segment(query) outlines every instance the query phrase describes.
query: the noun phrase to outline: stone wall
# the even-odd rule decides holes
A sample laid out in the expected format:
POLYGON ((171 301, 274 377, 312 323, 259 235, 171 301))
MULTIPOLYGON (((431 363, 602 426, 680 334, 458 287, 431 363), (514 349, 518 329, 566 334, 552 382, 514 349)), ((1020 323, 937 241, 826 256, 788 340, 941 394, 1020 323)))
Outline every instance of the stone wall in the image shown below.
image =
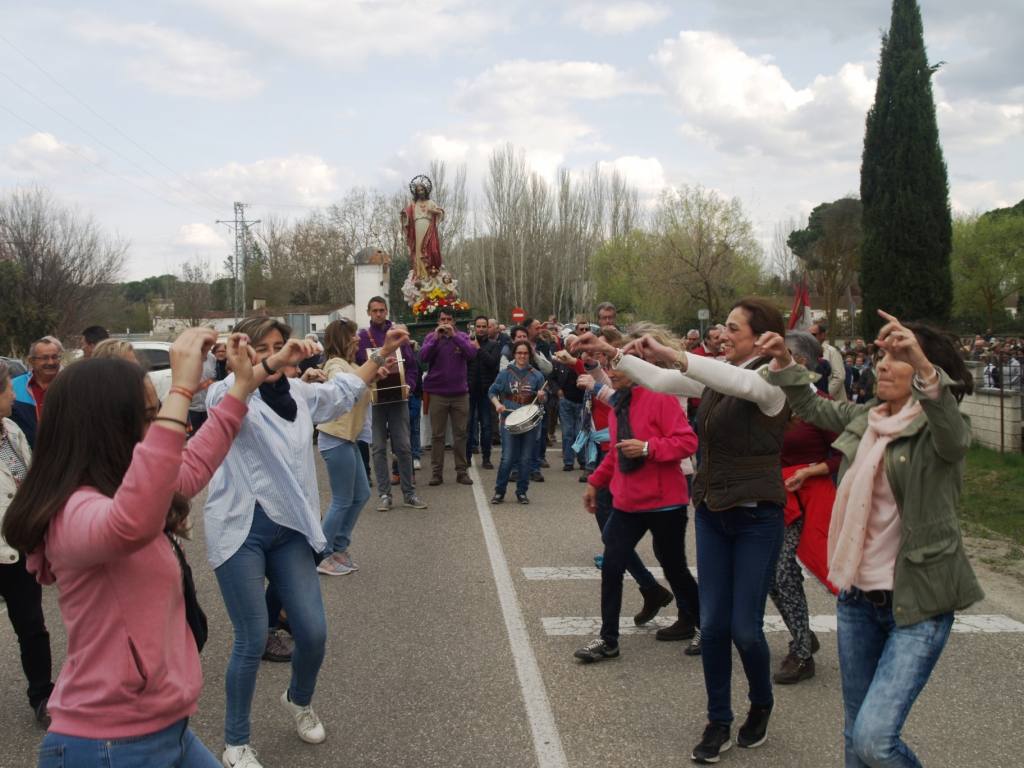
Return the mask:
POLYGON ((1022 397, 1020 393, 1006 393, 1001 395, 998 390, 982 389, 966 397, 961 404, 961 411, 971 419, 973 435, 976 443, 995 450, 1000 450, 1000 400, 1002 400, 1003 438, 1003 446, 1006 451, 1022 452, 1022 397))

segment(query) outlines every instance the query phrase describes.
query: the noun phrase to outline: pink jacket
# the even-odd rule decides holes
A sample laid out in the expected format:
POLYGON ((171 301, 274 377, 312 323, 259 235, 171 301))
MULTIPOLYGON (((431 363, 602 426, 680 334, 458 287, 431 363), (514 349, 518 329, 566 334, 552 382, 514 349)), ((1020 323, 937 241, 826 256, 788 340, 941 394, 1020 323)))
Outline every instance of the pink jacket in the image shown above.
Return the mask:
POLYGON ((617 418, 613 411, 609 415, 610 444, 608 452, 599 466, 589 477, 588 482, 598 488, 609 486, 614 500, 614 508, 626 512, 640 512, 686 505, 689 499, 685 477, 680 466, 682 459, 692 455, 697 449, 698 441, 677 398, 672 395, 656 393, 639 386, 633 386, 630 410, 630 423, 635 438, 647 442, 649 453, 642 467, 628 475, 618 471, 617 430, 617 418))
POLYGON ((175 490, 191 498, 203 489, 227 453, 247 411, 246 405, 231 396, 210 412, 208 421, 182 451, 183 435, 155 424, 134 450, 132 462, 113 499, 89 487, 80 487, 51 521, 42 545, 28 557, 28 567, 42 584, 57 583, 61 615, 67 631, 67 656, 48 704, 54 733, 93 739, 139 736, 156 732, 196 712, 203 679, 196 645, 185 619, 181 568, 162 528, 175 490))

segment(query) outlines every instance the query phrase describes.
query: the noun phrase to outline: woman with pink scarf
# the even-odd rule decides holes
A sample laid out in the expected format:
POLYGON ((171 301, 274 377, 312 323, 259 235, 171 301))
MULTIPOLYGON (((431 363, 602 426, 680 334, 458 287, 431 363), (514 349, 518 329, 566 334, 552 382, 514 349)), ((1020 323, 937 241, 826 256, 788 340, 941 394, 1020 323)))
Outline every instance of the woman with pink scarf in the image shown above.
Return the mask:
POLYGON ((865 404, 840 403, 817 398, 807 385, 818 375, 794 363, 782 337, 771 332, 758 339, 762 349, 774 359, 761 375, 784 390, 792 410, 802 419, 840 435, 832 445, 843 454, 828 540, 829 580, 840 590, 837 609, 839 652, 845 712, 846 767, 922 765, 901 737, 902 726, 943 650, 953 623, 953 614, 984 597, 965 554, 957 516, 965 455, 972 439, 969 423, 958 410, 959 399, 973 390, 973 380, 951 338, 927 326, 902 322, 879 310, 885 322, 875 343, 885 352, 877 367, 877 398, 865 404))

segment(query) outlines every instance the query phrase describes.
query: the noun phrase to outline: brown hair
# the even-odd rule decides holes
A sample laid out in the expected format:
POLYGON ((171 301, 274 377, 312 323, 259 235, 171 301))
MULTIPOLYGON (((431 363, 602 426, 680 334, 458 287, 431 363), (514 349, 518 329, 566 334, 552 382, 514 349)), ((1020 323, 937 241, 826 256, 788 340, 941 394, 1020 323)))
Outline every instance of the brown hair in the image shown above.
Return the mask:
POLYGON ((925 323, 908 322, 903 325, 913 332, 926 358, 935 366, 942 369, 956 384, 949 389, 959 403, 965 395, 974 393, 974 379, 958 349, 958 344, 955 336, 925 323))
POLYGON ((358 327, 354 321, 346 319, 340 319, 330 322, 324 331, 324 349, 326 358, 341 358, 351 362, 355 358, 350 356, 351 343, 358 333, 358 327))
POLYGON ((598 335, 608 341, 611 345, 615 346, 620 344, 623 338, 623 334, 617 329, 611 326, 604 326, 599 330, 598 335))
MULTIPOLYGON (((131 463, 135 447, 142 439, 146 424, 144 381, 146 374, 139 365, 120 358, 91 358, 69 366, 57 375, 47 393, 46 417, 39 422, 35 453, 27 475, 4 517, 2 534, 11 546, 23 552, 31 552, 39 546, 53 517, 64 508, 70 496, 81 486, 90 486, 111 499, 120 486, 131 463)), ((188 500, 180 494, 174 494, 165 521, 165 529, 180 534, 187 533, 188 500)))
POLYGON ((234 327, 232 333, 243 333, 249 336, 251 343, 256 344, 274 330, 279 331, 286 342, 292 334, 292 328, 283 322, 271 317, 250 317, 242 320, 234 327))
POLYGON ((127 360, 131 362, 139 362, 133 346, 130 342, 119 339, 108 338, 96 344, 93 350, 91 358, 118 358, 127 360))
POLYGON ((747 314, 750 327, 755 336, 771 331, 783 336, 785 335, 785 326, 781 312, 768 300, 754 296, 743 298, 734 303, 731 309, 742 308, 747 314))

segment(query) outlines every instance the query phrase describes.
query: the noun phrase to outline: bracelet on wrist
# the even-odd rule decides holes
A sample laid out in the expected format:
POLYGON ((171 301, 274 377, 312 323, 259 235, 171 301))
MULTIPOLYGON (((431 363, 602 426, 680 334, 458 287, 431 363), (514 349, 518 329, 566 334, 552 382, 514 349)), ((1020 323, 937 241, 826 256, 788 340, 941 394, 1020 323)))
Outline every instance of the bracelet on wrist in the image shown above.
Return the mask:
POLYGON ((264 358, 261 362, 262 366, 268 375, 274 375, 278 370, 271 367, 267 362, 268 358, 264 358))
POLYGON ((173 385, 168 389, 168 394, 178 394, 184 397, 190 401, 194 398, 195 392, 179 385, 173 385))
POLYGON ((156 416, 153 421, 164 421, 176 424, 186 429, 188 428, 188 424, 185 420, 164 416, 156 416))
POLYGON ((623 357, 623 351, 619 348, 611 361, 611 366, 613 369, 617 369, 623 357))

